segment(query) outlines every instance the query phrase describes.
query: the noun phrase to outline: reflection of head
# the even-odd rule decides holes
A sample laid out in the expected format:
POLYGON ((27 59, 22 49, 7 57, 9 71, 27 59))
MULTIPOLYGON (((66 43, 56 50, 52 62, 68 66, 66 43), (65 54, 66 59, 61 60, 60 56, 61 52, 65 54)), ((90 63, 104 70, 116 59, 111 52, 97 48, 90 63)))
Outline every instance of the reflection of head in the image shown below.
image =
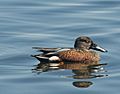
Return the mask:
POLYGON ((88 81, 75 81, 77 82, 73 82, 73 86, 80 88, 87 88, 93 84, 92 82, 88 81))

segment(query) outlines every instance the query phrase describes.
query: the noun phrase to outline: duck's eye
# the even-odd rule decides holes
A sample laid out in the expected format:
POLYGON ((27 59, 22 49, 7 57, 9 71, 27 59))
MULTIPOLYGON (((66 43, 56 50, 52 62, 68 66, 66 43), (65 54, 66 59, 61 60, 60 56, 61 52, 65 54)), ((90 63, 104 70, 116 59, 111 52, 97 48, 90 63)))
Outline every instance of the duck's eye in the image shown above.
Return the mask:
POLYGON ((87 41, 86 39, 86 43, 89 43, 91 41, 87 41))
POLYGON ((83 42, 89 43, 89 41, 87 40, 80 40, 83 42))

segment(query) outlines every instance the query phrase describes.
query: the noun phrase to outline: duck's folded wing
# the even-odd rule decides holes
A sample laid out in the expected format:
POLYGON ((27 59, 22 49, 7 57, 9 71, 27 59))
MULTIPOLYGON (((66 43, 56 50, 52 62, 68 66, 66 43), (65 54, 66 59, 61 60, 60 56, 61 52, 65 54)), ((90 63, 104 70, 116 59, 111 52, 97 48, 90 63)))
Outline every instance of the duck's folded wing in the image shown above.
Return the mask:
POLYGON ((37 47, 32 47, 32 48, 42 52, 44 53, 57 52, 63 50, 64 50, 73 49, 69 47, 65 47, 53 48, 49 48, 37 47))

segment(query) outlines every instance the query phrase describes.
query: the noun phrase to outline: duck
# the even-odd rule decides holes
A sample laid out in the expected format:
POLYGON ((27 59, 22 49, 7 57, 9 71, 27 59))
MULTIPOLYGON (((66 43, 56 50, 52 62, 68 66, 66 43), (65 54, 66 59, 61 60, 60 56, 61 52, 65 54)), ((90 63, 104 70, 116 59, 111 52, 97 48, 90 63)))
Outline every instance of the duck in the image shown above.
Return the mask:
POLYGON ((65 47, 51 48, 37 47, 33 47, 31 48, 36 49, 41 52, 42 52, 42 54, 34 55, 31 56, 34 57, 38 59, 38 60, 44 62, 42 61, 47 62, 63 62, 61 61, 66 62, 83 62, 81 63, 88 62, 96 62, 100 61, 100 55, 96 52, 98 51, 103 52, 107 52, 107 50, 97 45, 90 37, 85 36, 81 36, 75 39, 74 47, 65 47))

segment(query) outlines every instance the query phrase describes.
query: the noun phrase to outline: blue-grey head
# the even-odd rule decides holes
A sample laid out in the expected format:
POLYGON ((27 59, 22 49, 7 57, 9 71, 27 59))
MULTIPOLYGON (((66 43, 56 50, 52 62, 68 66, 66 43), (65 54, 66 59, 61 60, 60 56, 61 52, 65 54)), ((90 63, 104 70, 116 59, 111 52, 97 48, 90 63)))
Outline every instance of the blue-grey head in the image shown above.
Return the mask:
POLYGON ((92 39, 86 36, 80 36, 82 37, 78 37, 75 41, 74 48, 79 50, 83 49, 84 50, 90 50, 91 49, 103 52, 107 52, 107 50, 99 46, 95 43, 92 41, 92 39))

